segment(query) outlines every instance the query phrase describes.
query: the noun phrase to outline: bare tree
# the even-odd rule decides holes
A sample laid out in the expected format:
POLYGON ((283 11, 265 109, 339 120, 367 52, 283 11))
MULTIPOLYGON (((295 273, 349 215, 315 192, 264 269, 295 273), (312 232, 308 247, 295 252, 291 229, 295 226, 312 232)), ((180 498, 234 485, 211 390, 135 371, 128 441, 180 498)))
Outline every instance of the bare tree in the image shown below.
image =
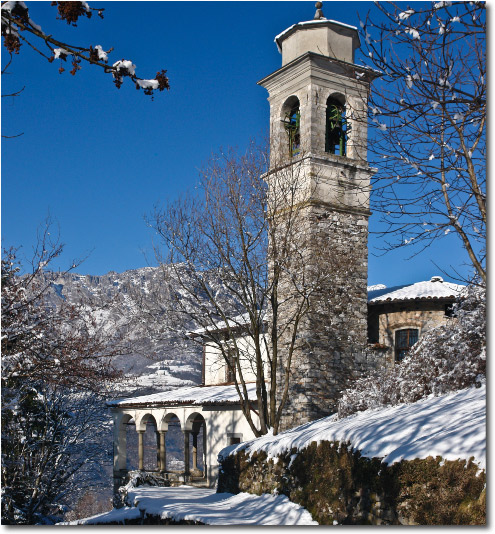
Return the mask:
POLYGON ((450 232, 456 232, 477 274, 486 282, 486 58, 486 19, 484 2, 450 2, 442 1, 429 4, 414 4, 410 7, 394 3, 376 3, 379 14, 367 16, 361 23, 362 35, 369 61, 383 73, 381 79, 376 81, 370 98, 369 117, 374 126, 370 152, 379 171, 375 176, 372 208, 381 214, 385 250, 408 245, 416 254, 450 232))
POLYGON ((305 157, 301 154, 294 163, 269 168, 267 152, 252 144, 243 156, 238 156, 231 150, 217 154, 201 172, 201 182, 196 190, 163 208, 156 208, 148 222, 163 241, 166 253, 159 255, 159 260, 168 266, 163 273, 172 273, 180 288, 173 296, 173 312, 180 314, 184 321, 201 325, 203 338, 217 347, 222 354, 238 393, 242 410, 256 436, 266 434, 271 428, 276 435, 288 396, 293 357, 299 343, 298 332, 310 309, 311 299, 342 267, 341 258, 333 257, 328 247, 318 246, 318 237, 308 231, 308 218, 304 215, 305 201, 310 193, 305 157), (245 361, 256 377, 257 409, 253 408, 248 396, 245 361), (240 344, 239 332, 249 342, 240 344), (259 418, 259 426, 252 415, 253 410, 259 418))
POLYGON ((108 422, 104 408, 104 393, 109 383, 120 376, 112 366, 112 357, 120 351, 117 339, 108 334, 107 325, 98 325, 89 308, 63 302, 56 308, 46 299, 50 283, 42 273, 61 252, 62 248, 57 241, 50 243, 50 232, 45 227, 34 258, 32 272, 23 273, 15 249, 4 250, 2 262, 2 524, 15 524, 54 523, 63 516, 64 508, 77 493, 95 482, 95 474, 108 454, 102 443, 102 436, 108 432, 108 422))

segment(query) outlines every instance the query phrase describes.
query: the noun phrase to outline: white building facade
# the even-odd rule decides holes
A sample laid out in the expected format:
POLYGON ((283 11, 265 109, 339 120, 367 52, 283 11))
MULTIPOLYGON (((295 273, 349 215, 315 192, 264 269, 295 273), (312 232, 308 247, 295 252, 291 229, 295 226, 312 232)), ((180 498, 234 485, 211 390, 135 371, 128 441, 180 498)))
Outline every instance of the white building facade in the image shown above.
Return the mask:
MULTIPOLYGON (((229 372, 225 359, 213 345, 205 344, 204 372, 205 382, 202 386, 182 388, 161 393, 107 402, 113 421, 114 457, 113 470, 115 491, 126 482, 128 473, 128 453, 127 448, 128 427, 138 433, 138 470, 157 473, 172 485, 186 483, 214 487, 218 474, 218 453, 226 446, 248 440, 253 439, 255 435, 242 411, 236 386, 231 380, 228 384, 229 372), (178 421, 184 438, 184 470, 174 469, 167 460, 167 434, 171 421, 178 421), (144 441, 145 434, 149 426, 156 435, 156 465, 152 468, 144 465, 145 446, 144 441), (201 458, 197 455, 201 449, 201 458)), ((245 361, 242 366, 247 368, 245 378, 253 421, 257 425, 256 383, 250 382, 249 361, 245 361)))

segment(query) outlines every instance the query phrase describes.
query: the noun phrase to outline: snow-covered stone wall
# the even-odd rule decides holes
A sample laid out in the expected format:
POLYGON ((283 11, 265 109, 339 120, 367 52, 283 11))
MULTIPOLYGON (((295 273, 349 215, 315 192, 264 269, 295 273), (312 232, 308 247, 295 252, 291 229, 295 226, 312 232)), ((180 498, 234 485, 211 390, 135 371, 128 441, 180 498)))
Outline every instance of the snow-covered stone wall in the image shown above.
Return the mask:
POLYGON ((222 462, 218 490, 232 492, 247 491, 258 494, 269 492, 287 495, 290 500, 304 506, 320 524, 486 524, 486 386, 481 386, 438 397, 429 397, 415 403, 364 412, 339 420, 334 416, 309 423, 274 436, 268 435, 250 442, 230 447, 221 452, 222 462))

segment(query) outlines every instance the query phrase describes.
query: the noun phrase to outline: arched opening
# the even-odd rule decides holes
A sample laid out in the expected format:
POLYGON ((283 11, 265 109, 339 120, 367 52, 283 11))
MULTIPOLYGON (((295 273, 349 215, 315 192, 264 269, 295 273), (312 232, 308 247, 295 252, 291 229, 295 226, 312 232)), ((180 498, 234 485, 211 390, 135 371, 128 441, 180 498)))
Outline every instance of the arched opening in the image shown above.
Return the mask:
POLYGON ((138 469, 138 438, 135 421, 129 414, 123 417, 122 423, 125 429, 125 438, 124 442, 125 464, 127 471, 136 470, 138 469))
POLYGON ((207 476, 206 447, 206 423, 204 417, 199 413, 193 413, 188 418, 185 429, 185 462, 189 469, 185 470, 194 478, 204 478, 207 476))
MULTIPOLYGON (((147 471, 152 471, 159 470, 159 459, 158 455, 159 447, 159 436, 157 430, 157 423, 153 415, 147 414, 140 420, 140 430, 143 434, 142 441, 142 459, 143 457, 142 466, 138 467, 147 471)), ((139 443, 138 445, 138 452, 139 450, 139 443)))
POLYGON ((301 122, 300 105, 299 101, 296 96, 291 96, 285 103, 282 109, 282 122, 286 135, 289 158, 299 154, 301 149, 301 137, 300 120, 301 122))
POLYGON ((166 430, 165 443, 166 454, 165 463, 165 471, 170 472, 175 472, 180 473, 184 471, 184 439, 179 418, 175 414, 171 413, 166 415, 164 421, 166 430))
POLYGON ((347 121, 346 118, 345 106, 341 98, 334 96, 330 96, 327 101, 326 114, 325 143, 325 152, 341 156, 346 156, 346 141, 350 130, 350 126, 347 121))

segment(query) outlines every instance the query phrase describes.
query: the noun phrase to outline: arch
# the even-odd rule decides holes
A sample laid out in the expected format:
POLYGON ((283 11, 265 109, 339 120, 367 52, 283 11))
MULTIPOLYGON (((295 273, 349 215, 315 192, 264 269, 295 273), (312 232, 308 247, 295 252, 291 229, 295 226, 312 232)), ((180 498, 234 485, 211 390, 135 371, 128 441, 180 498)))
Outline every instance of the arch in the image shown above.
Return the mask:
POLYGON ((137 434, 135 430, 135 421, 131 414, 124 412, 114 412, 114 472, 122 472, 131 470, 137 468, 137 460, 134 464, 134 457, 137 457, 137 434), (129 454, 129 450, 135 453, 136 454, 129 454))
POLYGON ((184 436, 182 430, 181 420, 175 412, 169 412, 164 415, 161 422, 161 428, 164 438, 164 465, 163 470, 169 472, 183 472, 184 446, 184 436))
POLYGON ((333 94, 328 97, 326 105, 325 136, 325 152, 341 156, 346 156, 346 145, 347 137, 350 131, 350 126, 346 118, 346 114, 345 99, 343 95, 339 94, 333 94))
POLYGON ((178 419, 179 423, 179 427, 181 426, 180 421, 180 419, 175 412, 168 412, 166 413, 165 413, 161 420, 160 425, 160 430, 163 431, 168 431, 169 427, 169 424, 175 424, 175 426, 178 419))
POLYGON ((300 123, 301 119, 299 99, 295 95, 291 95, 285 102, 282 107, 281 118, 286 136, 289 158, 299 154, 301 149, 301 132, 300 123))
POLYGON ((187 418, 185 425, 185 430, 186 430, 194 432, 199 431, 201 425, 205 423, 205 420, 202 414, 198 412, 192 412, 187 418))
POLYGON ((118 423, 119 427, 123 428, 127 428, 123 425, 134 424, 134 421, 132 415, 127 413, 122 413, 118 420, 118 423), (131 420, 133 421, 131 424, 131 420))
POLYGON ((140 431, 144 431, 146 430, 146 426, 150 421, 155 427, 157 426, 157 422, 155 416, 151 413, 148 412, 141 416, 137 418, 136 423, 136 429, 138 432, 140 431))
POLYGON ((184 430, 185 434, 185 472, 190 473, 192 477, 200 477, 205 478, 207 470, 206 459, 206 422, 202 414, 198 412, 193 412, 187 418, 184 430), (192 436, 192 443, 190 443, 190 436, 192 436))
POLYGON ((152 413, 148 412, 141 415, 136 421, 136 429, 138 436, 138 446, 139 470, 152 471, 160 470, 159 446, 160 445, 157 421, 155 417, 152 413))

